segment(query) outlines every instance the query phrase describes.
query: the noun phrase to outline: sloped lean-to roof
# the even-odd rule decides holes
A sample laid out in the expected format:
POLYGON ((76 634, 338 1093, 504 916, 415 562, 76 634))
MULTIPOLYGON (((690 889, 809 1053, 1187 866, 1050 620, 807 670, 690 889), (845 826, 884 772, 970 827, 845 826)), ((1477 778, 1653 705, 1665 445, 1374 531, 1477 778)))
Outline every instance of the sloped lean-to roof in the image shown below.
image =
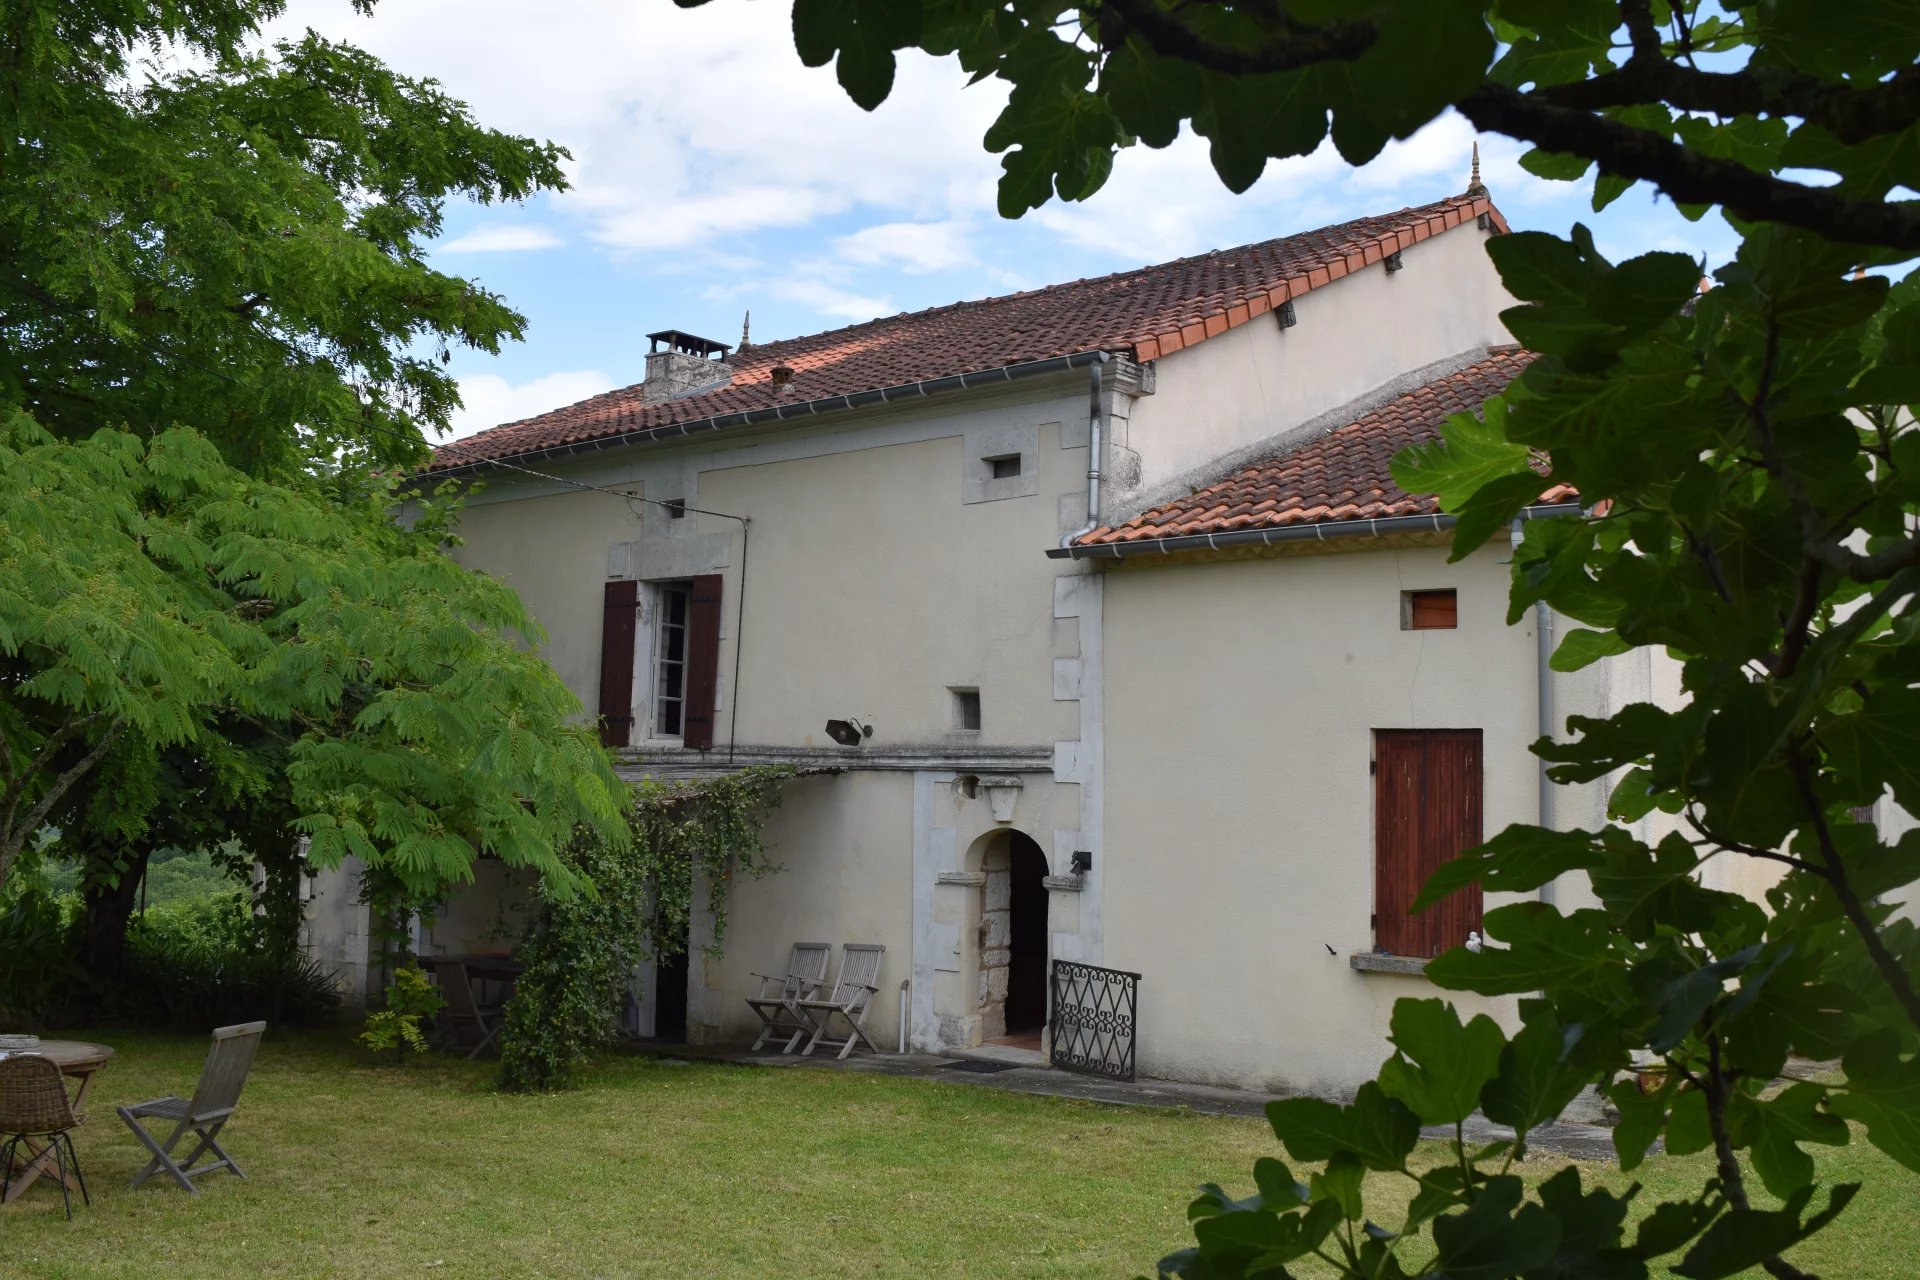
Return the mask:
POLYGON ((886 318, 829 332, 753 346, 730 357, 731 383, 699 394, 645 404, 638 384, 451 443, 436 450, 432 470, 447 471, 502 460, 681 434, 750 422, 799 417, 861 403, 893 388, 918 396, 929 381, 1025 367, 1106 350, 1148 361, 1222 333, 1431 236, 1484 216, 1503 231, 1502 217, 1485 196, 1462 195, 1415 208, 1103 277, 886 318), (776 365, 794 371, 784 388, 771 379, 776 365))
MULTIPOLYGON (((1048 552, 1057 557, 1118 557, 1272 541, 1324 538, 1333 531, 1365 533, 1445 528, 1451 521, 1440 513, 1434 496, 1408 494, 1391 479, 1390 460, 1406 447, 1436 439, 1446 419, 1457 412, 1476 412, 1524 371, 1534 356, 1515 346, 1491 347, 1484 358, 1407 393, 1276 458, 1243 469, 1186 497, 1152 508, 1124 524, 1093 529, 1069 547, 1048 552)), ((1546 487, 1534 514, 1579 509, 1572 493, 1563 486, 1546 487)))

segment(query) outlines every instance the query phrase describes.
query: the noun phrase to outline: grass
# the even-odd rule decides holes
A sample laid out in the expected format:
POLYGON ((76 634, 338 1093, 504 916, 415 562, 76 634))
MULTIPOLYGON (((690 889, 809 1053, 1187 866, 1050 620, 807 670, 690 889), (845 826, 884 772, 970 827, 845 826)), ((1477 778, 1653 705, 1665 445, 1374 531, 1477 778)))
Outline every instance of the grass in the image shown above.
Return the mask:
MULTIPOLYGON (((280 1037, 265 1044, 227 1144, 251 1180, 215 1175, 195 1199, 156 1179, 136 1192, 125 1188, 142 1152, 112 1114, 112 1104, 188 1089, 204 1053, 204 1040, 102 1032, 121 1056, 96 1078, 78 1145, 96 1200, 68 1225, 49 1182, 0 1212, 0 1273, 13 1277, 442 1276, 594 1276, 1125 1277, 1149 1271, 1155 1258, 1188 1242, 1183 1207, 1202 1180, 1245 1189, 1252 1161, 1276 1147, 1262 1122, 1083 1104, 880 1076, 614 1059, 571 1094, 528 1098, 493 1093, 488 1065, 441 1061, 379 1066, 336 1034, 280 1037)), ((1807 1266, 1864 1279, 1909 1275, 1920 1246, 1920 1180, 1859 1145, 1824 1158, 1826 1176, 1872 1180, 1840 1222, 1798 1255, 1807 1266)), ((1701 1170, 1696 1159, 1651 1161, 1640 1173, 1650 1192, 1676 1191, 1701 1170)))

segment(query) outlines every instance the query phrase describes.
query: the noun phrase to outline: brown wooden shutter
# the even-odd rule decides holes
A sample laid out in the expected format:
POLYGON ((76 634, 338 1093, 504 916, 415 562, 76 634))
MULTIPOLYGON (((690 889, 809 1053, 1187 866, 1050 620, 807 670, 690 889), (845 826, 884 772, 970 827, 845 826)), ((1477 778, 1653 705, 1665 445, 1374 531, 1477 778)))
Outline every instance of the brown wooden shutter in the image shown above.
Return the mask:
POLYGON ((599 697, 600 736, 604 746, 621 747, 629 745, 632 722, 632 696, 639 584, 632 580, 614 580, 605 583, 599 697))
POLYGON ((1482 843, 1482 733, 1478 730, 1399 731, 1376 730, 1376 840, 1375 941, 1377 949, 1396 955, 1429 958, 1466 941, 1469 932, 1481 928, 1482 892, 1477 884, 1458 891, 1414 917, 1407 913, 1423 884, 1442 863, 1482 843))
POLYGON ((707 749, 713 746, 722 608, 723 580, 722 575, 700 575, 691 580, 687 651, 686 679, 682 741, 687 748, 707 749))
POLYGON ((1417 591, 1410 593, 1409 629, 1452 629, 1457 627, 1457 595, 1454 589, 1417 591))

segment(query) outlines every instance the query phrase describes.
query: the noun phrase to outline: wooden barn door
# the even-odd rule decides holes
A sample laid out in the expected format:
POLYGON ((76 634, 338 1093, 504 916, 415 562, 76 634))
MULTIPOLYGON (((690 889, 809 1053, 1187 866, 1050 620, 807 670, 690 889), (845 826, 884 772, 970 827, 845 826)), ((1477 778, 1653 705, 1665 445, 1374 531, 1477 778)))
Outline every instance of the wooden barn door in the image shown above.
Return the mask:
POLYGON ((1376 950, 1391 954, 1428 959, 1464 942, 1481 925, 1482 893, 1478 884, 1460 890, 1415 916, 1408 911, 1428 877, 1444 862, 1482 843, 1482 734, 1480 730, 1376 730, 1375 735, 1376 878, 1374 928, 1376 950))

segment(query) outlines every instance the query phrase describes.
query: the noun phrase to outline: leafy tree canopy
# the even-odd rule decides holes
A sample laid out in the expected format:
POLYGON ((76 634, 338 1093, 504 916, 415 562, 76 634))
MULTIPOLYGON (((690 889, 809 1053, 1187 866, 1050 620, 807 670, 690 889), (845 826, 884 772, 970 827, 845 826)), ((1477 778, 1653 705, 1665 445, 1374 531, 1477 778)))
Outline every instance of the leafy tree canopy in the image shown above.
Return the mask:
POLYGON ((1810 1148, 1864 1139, 1920 1171, 1920 930, 1896 909, 1920 878, 1920 834, 1881 833, 1862 811, 1920 813, 1920 433, 1920 285, 1859 269, 1903 265, 1920 247, 1920 24, 1906 2, 1649 0, 1101 0, 1071 12, 1018 0, 795 0, 796 49, 871 109, 888 95, 896 49, 921 47, 1013 85, 986 146, 1006 153, 999 202, 1006 215, 1097 191, 1123 146, 1168 144, 1184 126, 1207 139, 1223 182, 1242 190, 1271 158, 1310 153, 1327 137, 1356 164, 1448 109, 1535 147, 1524 163, 1545 178, 1595 177, 1596 207, 1643 181, 1693 215, 1721 209, 1743 241, 1698 295, 1699 264, 1672 253, 1607 262, 1585 229, 1491 240, 1492 261, 1518 304, 1503 319, 1538 357, 1507 395, 1396 463, 1396 479, 1458 514, 1456 558, 1486 543, 1551 482, 1574 486, 1590 514, 1529 524, 1513 564, 1513 618, 1541 600, 1576 623, 1553 659, 1561 671, 1648 646, 1677 659, 1686 697, 1679 706, 1631 705, 1535 745, 1560 783, 1611 782, 1611 825, 1593 832, 1513 826, 1436 874, 1418 907, 1474 881, 1518 896, 1486 914, 1487 947, 1442 955, 1426 971, 1439 988, 1525 998, 1509 1028, 1433 1000, 1400 1000, 1392 1019, 1392 1057, 1349 1104, 1292 1098, 1269 1112, 1290 1160, 1260 1160, 1249 1199, 1207 1187, 1191 1209, 1196 1243, 1161 1266, 1190 1278, 1288 1277, 1306 1265, 1353 1277, 1646 1277, 1656 1265, 1693 1280, 1715 1280, 1754 1268, 1794 1278, 1793 1247, 1843 1214, 1855 1186, 1818 1187, 1810 1148), (1631 1170, 1657 1139, 1672 1153, 1713 1151, 1713 1174, 1692 1198, 1653 1205, 1588 1185, 1569 1167, 1529 1192, 1511 1169, 1534 1131, 1594 1086, 1617 1106, 1620 1164, 1631 1170), (1706 865, 1762 862, 1781 874, 1764 904, 1710 886, 1706 865), (1369 1214, 1369 1171, 1417 1183, 1406 1213, 1369 1214), (1407 1164, 1423 1124, 1455 1129, 1453 1160, 1436 1169, 1407 1164), (1457 1127, 1475 1109, 1515 1137, 1470 1150, 1457 1127), (1530 895, 1564 878, 1566 908, 1530 895))
POLYGON ((458 394, 443 366, 449 343, 489 350, 520 333, 522 319, 491 293, 425 263, 447 199, 516 200, 561 184, 559 148, 484 129, 434 83, 402 77, 362 52, 309 35, 262 50, 260 25, 283 12, 280 0, 18 0, 0 18, 0 537, 0 881, 40 824, 56 819, 88 862, 86 882, 112 884, 158 843, 237 837, 258 857, 304 830, 321 865, 356 853, 418 897, 465 876, 480 852, 556 874, 555 893, 573 882, 554 854, 582 821, 624 839, 619 787, 603 754, 577 725, 578 703, 530 651, 540 632, 504 586, 458 568, 443 552, 453 510, 417 493, 411 530, 394 526, 395 477, 425 460, 427 432, 443 426, 458 394))
POLYGON ((490 351, 521 333, 523 320, 491 292, 427 266, 421 244, 438 234, 446 199, 515 200, 561 184, 561 149, 481 128, 436 83, 399 76, 362 51, 308 35, 261 52, 258 27, 284 10, 279 0, 17 0, 0 15, 0 220, 0 395, 29 410, 49 431, 79 439, 106 425, 152 434, 185 423, 217 442, 230 462, 256 474, 357 464, 400 468, 425 460, 425 430, 443 426, 458 394, 440 359, 450 342, 490 351))
MULTIPOLYGON (((417 893, 466 877, 477 849, 570 882, 556 856, 580 822, 621 834, 624 791, 588 732, 570 722, 579 705, 541 659, 515 642, 541 633, 509 589, 450 560, 433 534, 394 523, 390 489, 370 489, 355 503, 256 480, 225 464, 207 439, 178 428, 145 441, 129 432, 104 432, 84 442, 58 441, 17 410, 0 434, 0 672, 0 878, 70 785, 110 751, 121 733, 162 747, 203 742, 214 713, 289 726, 283 782, 316 860, 329 865, 350 852, 390 870, 417 893)), ((224 738, 200 752, 219 766, 224 738)))

